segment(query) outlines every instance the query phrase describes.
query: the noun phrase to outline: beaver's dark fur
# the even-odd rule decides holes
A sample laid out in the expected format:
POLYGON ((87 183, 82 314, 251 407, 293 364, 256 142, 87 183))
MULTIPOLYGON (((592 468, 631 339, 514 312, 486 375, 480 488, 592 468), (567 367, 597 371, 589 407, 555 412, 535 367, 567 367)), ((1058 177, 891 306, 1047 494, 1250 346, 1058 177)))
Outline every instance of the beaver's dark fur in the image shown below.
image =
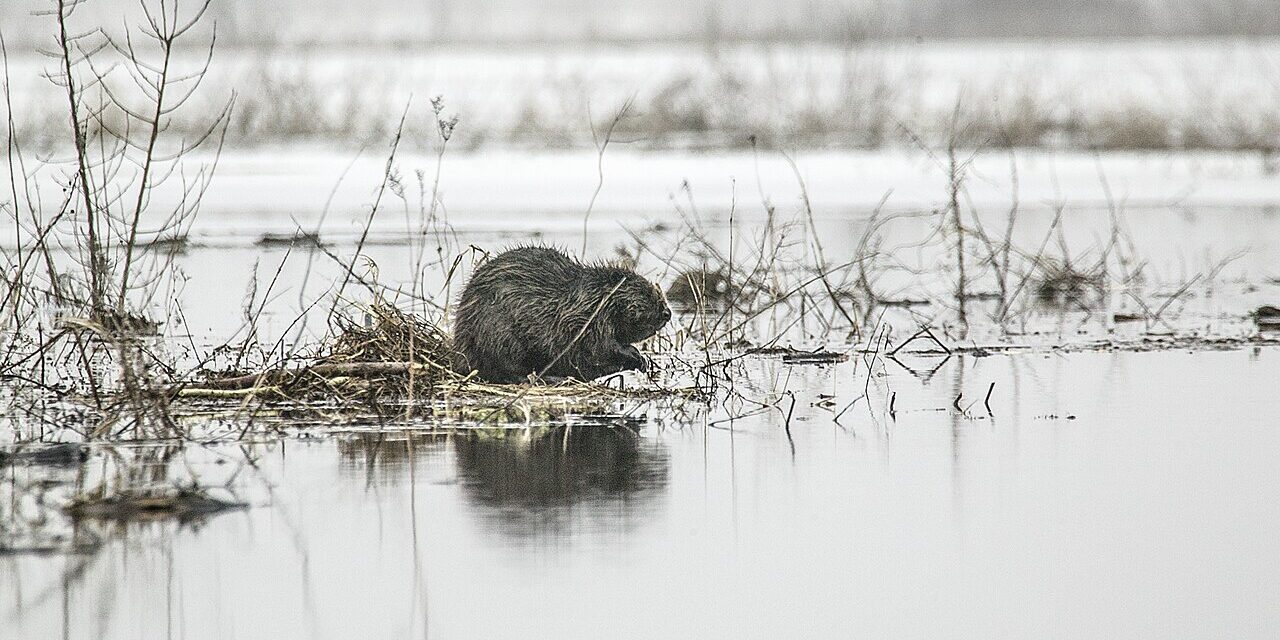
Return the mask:
POLYGON ((477 371, 479 378, 495 382, 519 382, 534 373, 550 379, 570 377, 585 381, 629 369, 646 369, 646 361, 633 344, 654 335, 672 316, 659 288, 629 269, 606 265, 585 265, 552 248, 532 246, 513 249, 491 258, 476 269, 464 290, 454 318, 454 348, 457 354, 456 368, 462 372, 477 371))

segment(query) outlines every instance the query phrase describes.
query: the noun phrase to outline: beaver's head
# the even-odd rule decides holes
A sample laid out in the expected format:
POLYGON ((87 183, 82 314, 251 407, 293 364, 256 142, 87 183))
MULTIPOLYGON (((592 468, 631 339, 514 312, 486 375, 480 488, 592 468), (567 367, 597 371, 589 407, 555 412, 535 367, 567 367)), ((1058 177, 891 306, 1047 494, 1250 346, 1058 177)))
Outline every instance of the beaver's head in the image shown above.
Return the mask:
POLYGON ((672 317, 671 311, 660 289, 655 284, 632 272, 628 272, 624 275, 623 283, 614 294, 611 305, 612 317, 618 338, 625 344, 640 342, 657 333, 672 317))

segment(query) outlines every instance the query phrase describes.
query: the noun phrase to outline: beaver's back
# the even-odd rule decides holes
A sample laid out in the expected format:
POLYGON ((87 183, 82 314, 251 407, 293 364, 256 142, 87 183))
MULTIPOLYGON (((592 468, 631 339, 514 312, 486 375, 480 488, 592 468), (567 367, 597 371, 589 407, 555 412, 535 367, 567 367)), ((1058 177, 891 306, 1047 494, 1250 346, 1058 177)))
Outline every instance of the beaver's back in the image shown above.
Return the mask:
POLYGON ((459 356, 458 369, 464 371, 477 370, 481 378, 494 381, 517 381, 545 366, 548 353, 559 348, 565 328, 562 321, 567 301, 575 298, 584 267, 557 250, 544 247, 522 247, 499 254, 478 267, 465 287, 455 314, 454 347, 459 356))

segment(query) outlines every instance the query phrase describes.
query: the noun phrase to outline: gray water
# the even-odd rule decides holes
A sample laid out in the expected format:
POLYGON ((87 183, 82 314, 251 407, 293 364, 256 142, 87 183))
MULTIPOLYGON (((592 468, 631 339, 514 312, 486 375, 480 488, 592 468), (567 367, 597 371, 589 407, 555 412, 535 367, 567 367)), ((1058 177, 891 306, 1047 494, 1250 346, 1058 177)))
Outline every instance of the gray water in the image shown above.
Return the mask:
MULTIPOLYGON (((1267 206, 1177 210, 1161 207, 1128 211, 1124 214, 1135 256, 1125 273, 1112 264, 1113 284, 1105 304, 1085 309, 1017 308, 1016 319, 1003 328, 992 323, 993 307, 971 302, 969 339, 981 344, 1042 342, 1061 345, 1106 339, 1142 339, 1144 330, 1188 336, 1237 337, 1257 333, 1250 313, 1261 305, 1280 305, 1280 212, 1267 206), (1159 323, 1112 324, 1110 313, 1151 314, 1168 303, 1159 323), (1118 281, 1130 272, 1142 274, 1126 284, 1118 281)), ((173 277, 164 278, 158 298, 171 304, 153 314, 183 346, 189 333, 204 348, 245 336, 247 305, 256 311, 254 327, 261 342, 312 345, 328 330, 325 318, 362 234, 363 224, 330 220, 320 234, 326 249, 318 251, 305 241, 264 246, 257 243, 264 235, 287 239, 299 228, 283 213, 246 213, 209 215, 210 221, 174 259, 173 277)), ((501 212, 455 216, 444 238, 415 236, 407 231, 403 213, 395 211, 379 220, 360 248, 356 274, 387 288, 379 290, 386 300, 407 308, 416 303, 402 292, 420 291, 440 308, 455 303, 474 264, 484 256, 527 243, 547 244, 577 255, 583 245, 581 219, 561 212, 508 216, 501 212), (442 244, 446 259, 441 263, 434 250, 442 244)), ((916 299, 929 304, 870 316, 869 325, 880 319, 894 325, 893 340, 904 339, 924 324, 940 326, 954 322, 954 246, 937 233, 938 216, 901 218, 880 228, 881 254, 865 261, 876 292, 887 299, 916 299)), ((623 251, 636 258, 639 273, 667 288, 686 272, 718 267, 689 242, 689 229, 676 213, 593 212, 585 256, 589 260, 615 260, 623 251)), ((1021 251, 1061 260, 1060 238, 1077 268, 1090 268, 1103 250, 1111 219, 1106 208, 1073 209, 1045 249, 1053 212, 1041 210, 1021 213, 1014 241, 1021 251)), ((732 239, 742 272, 761 259, 763 213, 744 206, 735 212, 710 207, 699 210, 698 231, 725 256, 732 239)), ((870 210, 842 208, 826 212, 813 223, 831 266, 858 259, 859 243, 867 232, 870 210)), ((790 241, 783 251, 768 256, 790 272, 788 282, 802 282, 812 265, 803 214, 791 211, 781 218, 790 241)), ((844 335, 822 335, 819 323, 809 322, 784 336, 784 342, 806 347, 844 347, 844 335)), ((997 289, 979 244, 970 258, 969 291, 992 292, 997 289)), ((766 313, 755 337, 762 341, 782 333, 789 319, 766 313)), ((832 280, 838 288, 856 290, 858 269, 842 268, 832 280)), ((363 304, 371 298, 368 289, 350 282, 345 297, 363 304)), ((991 209, 986 229, 1002 233, 1004 209, 991 209)), ((432 307, 433 319, 447 324, 449 317, 432 307)), ((314 230, 313 222, 302 222, 302 229, 314 230)))
POLYGON ((788 396, 775 408, 730 421, 753 407, 728 405, 677 414, 656 405, 641 410, 638 434, 620 426, 578 426, 569 431, 512 430, 503 437, 435 436, 366 428, 236 445, 186 445, 178 456, 195 471, 235 470, 228 485, 252 507, 188 526, 168 523, 131 524, 89 556, 13 556, 0 558, 0 638, 535 638, 662 637, 715 638, 830 637, 931 638, 1268 638, 1280 631, 1280 395, 1280 353, 1262 351, 1025 354, 886 362, 867 383, 863 364, 790 366, 766 357, 748 361, 734 384, 747 397, 770 399, 791 390, 797 402, 787 423, 788 396), (835 423, 833 413, 867 393, 835 423), (990 413, 982 403, 991 382, 990 413))

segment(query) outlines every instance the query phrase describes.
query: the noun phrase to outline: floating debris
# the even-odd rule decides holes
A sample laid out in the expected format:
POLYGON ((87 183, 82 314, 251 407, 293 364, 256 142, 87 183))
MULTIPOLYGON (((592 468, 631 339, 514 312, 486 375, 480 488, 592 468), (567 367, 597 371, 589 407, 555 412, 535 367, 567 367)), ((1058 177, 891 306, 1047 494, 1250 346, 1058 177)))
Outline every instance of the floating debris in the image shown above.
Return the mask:
MULTIPOLYGON (((928 306, 932 303, 928 300, 908 299, 890 299, 886 300, 878 300, 876 301, 880 306, 898 308, 907 308, 928 306)), ((968 297, 972 300, 976 294, 975 294, 968 297)))
POLYGON ((248 395, 276 395, 293 398, 321 395, 346 397, 374 389, 394 395, 408 394, 411 383, 416 393, 429 395, 444 382, 464 379, 452 369, 452 349, 448 338, 436 325, 387 305, 375 305, 366 311, 371 321, 367 327, 345 319, 336 320, 340 330, 337 337, 312 361, 247 374, 208 378, 202 381, 176 385, 174 389, 180 397, 223 398, 242 398, 248 395))
POLYGON ((782 354, 782 362, 786 364, 798 365, 819 364, 831 364, 841 362, 848 359, 848 355, 844 353, 822 350, 810 352, 796 351, 782 354))
POLYGON ((105 308, 93 311, 87 318, 67 315, 59 316, 56 321, 60 328, 76 331, 85 331, 102 336, 153 336, 159 333, 161 323, 141 315, 105 308))
POLYGON ((162 236, 141 245, 144 247, 165 253, 181 253, 186 251, 192 244, 188 235, 184 234, 174 235, 162 236))
POLYGON ((300 231, 292 234, 285 234, 267 233, 260 236, 255 245, 261 247, 282 247, 303 246, 311 246, 318 247, 323 246, 320 236, 315 233, 309 233, 300 231))
POLYGON ((118 521, 175 519, 187 521, 230 510, 246 508, 246 503, 227 501, 212 497, 200 489, 188 487, 156 490, 131 490, 105 497, 83 496, 75 499, 65 509, 74 518, 87 518, 118 521))
POLYGON ((6 452, 0 450, 0 467, 19 464, 64 467, 76 465, 85 460, 87 456, 85 448, 81 444, 69 443, 61 443, 47 446, 26 447, 6 452))
POLYGON ((1113 315, 1113 321, 1117 323, 1122 323, 1143 322, 1148 320, 1148 316, 1144 314, 1118 312, 1113 315))

